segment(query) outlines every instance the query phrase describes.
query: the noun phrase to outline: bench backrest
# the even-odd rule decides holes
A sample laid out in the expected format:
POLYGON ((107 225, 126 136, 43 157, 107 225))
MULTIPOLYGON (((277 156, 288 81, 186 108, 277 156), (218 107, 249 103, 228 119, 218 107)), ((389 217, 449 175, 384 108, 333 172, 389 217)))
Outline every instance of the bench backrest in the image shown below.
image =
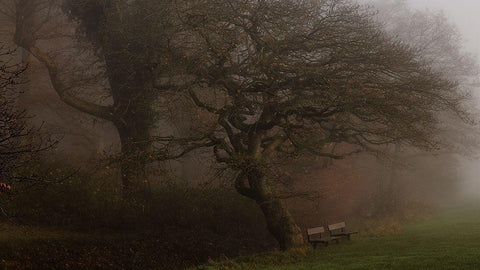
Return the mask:
POLYGON ((307 235, 309 236, 323 233, 325 232, 325 228, 322 226, 320 227, 308 228, 307 231, 307 235))
POLYGON ((346 223, 344 222, 339 222, 341 223, 337 223, 329 225, 328 224, 328 229, 329 231, 340 230, 344 230, 346 226, 346 223))

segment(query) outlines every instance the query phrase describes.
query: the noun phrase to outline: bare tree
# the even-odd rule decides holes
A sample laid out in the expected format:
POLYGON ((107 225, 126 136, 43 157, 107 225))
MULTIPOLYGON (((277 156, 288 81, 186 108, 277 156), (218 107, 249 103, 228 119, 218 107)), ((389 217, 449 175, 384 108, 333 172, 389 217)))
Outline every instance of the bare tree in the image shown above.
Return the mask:
POLYGON ((25 112, 15 109, 15 100, 18 95, 15 86, 24 82, 22 76, 27 67, 21 64, 17 64, 13 62, 14 56, 14 51, 2 46, 0 48, 0 152, 0 182, 11 183, 19 178, 18 172, 25 166, 35 158, 36 154, 53 146, 56 142, 50 141, 39 134, 38 129, 31 128, 27 126, 26 121, 28 117, 25 112))
POLYGON ((238 175, 234 181, 235 188, 241 194, 255 200, 265 215, 268 228, 284 250, 303 244, 302 234, 274 187, 278 179, 269 177, 277 170, 279 162, 305 153, 337 159, 362 151, 376 151, 383 145, 398 143, 430 150, 438 149, 437 112, 452 111, 462 120, 467 116, 460 106, 464 98, 456 83, 435 70, 425 61, 421 52, 386 34, 374 20, 374 14, 365 8, 343 0, 311 1, 248 1, 199 1, 185 17, 193 44, 185 54, 191 63, 190 95, 195 105, 211 114, 214 124, 202 130, 202 140, 190 144, 212 146, 217 161, 236 171, 238 175))
POLYGON ((176 26, 172 21, 170 11, 176 6, 160 1, 122 1, 118 0, 100 1, 74 0, 61 1, 47 0, 19 0, 5 4, 14 12, 15 28, 15 43, 30 53, 47 68, 53 87, 63 102, 82 112, 114 124, 121 142, 121 171, 124 189, 129 193, 142 193, 148 189, 147 178, 144 167, 149 159, 148 153, 152 145, 151 134, 156 122, 158 113, 155 109, 157 94, 168 90, 168 86, 163 85, 160 91, 157 81, 159 77, 166 76, 171 68, 177 64, 173 59, 170 42, 170 38, 176 26), (65 13, 75 21, 68 21, 65 13))

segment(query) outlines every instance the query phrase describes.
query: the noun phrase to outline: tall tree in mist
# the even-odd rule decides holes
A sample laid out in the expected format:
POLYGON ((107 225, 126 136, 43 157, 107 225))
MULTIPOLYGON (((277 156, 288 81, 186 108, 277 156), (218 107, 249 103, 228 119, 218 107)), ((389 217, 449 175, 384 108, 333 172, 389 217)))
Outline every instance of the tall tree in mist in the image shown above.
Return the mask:
POLYGON ((415 49, 387 35, 375 21, 373 13, 359 6, 340 0, 316 1, 199 1, 187 16, 193 43, 186 55, 194 64, 190 95, 195 105, 211 114, 216 124, 204 132, 203 141, 205 146, 213 146, 216 160, 239 173, 234 181, 236 190, 241 194, 255 200, 265 216, 268 228, 284 250, 303 244, 302 233, 282 201, 275 187, 277 180, 271 176, 281 161, 305 153, 338 159, 359 151, 376 151, 380 146, 397 142, 429 150, 437 148, 438 112, 449 111, 465 116, 460 106, 464 96, 457 90, 457 84, 432 68, 415 49), (349 146, 333 148, 337 143, 349 146))
POLYGON ((148 157, 148 152, 152 146, 151 133, 155 123, 156 113, 153 107, 159 92, 156 79, 177 63, 172 60, 170 39, 176 27, 171 20, 170 12, 174 5, 164 5, 162 1, 80 0, 67 0, 63 2, 50 0, 19 0, 10 5, 15 12, 15 43, 30 53, 47 68, 53 87, 63 102, 82 112, 113 123, 119 135, 121 143, 121 172, 125 190, 135 193, 147 189, 144 167, 148 157), (71 63, 66 63, 74 66, 76 53, 81 56, 85 50, 90 50, 90 58, 94 60, 87 64, 83 63, 82 72, 91 75, 93 82, 105 82, 104 87, 87 89, 92 85, 86 81, 75 82, 63 69, 66 60, 55 56, 55 50, 65 49, 65 43, 79 46, 70 52, 71 63), (64 12, 80 24, 66 24, 64 12), (74 39, 74 32, 85 39, 83 44, 74 39), (95 101, 92 97, 107 95, 105 101, 95 101))

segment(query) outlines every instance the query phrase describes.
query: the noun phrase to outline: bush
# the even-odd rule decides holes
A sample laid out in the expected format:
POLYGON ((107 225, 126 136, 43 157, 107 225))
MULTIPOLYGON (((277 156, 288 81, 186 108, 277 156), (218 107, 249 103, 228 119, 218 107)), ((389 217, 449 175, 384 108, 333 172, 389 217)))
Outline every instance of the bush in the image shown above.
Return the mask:
MULTIPOLYGON (((143 267, 137 269, 150 269, 149 265, 169 265, 171 269, 203 263, 210 258, 216 259, 226 256, 235 256, 268 250, 277 244, 267 231, 263 216, 254 202, 239 195, 233 189, 223 188, 190 188, 177 185, 167 185, 155 187, 149 199, 139 204, 125 203, 114 177, 100 179, 83 174, 78 174, 68 180, 55 184, 31 186, 25 183, 21 184, 17 183, 13 188, 18 192, 4 208, 6 212, 14 216, 17 222, 28 225, 61 229, 61 231, 80 231, 88 235, 105 235, 100 242, 91 245, 109 249, 111 254, 129 254, 131 247, 134 251, 136 262, 143 267)), ((52 175, 51 179, 63 177, 52 175)))

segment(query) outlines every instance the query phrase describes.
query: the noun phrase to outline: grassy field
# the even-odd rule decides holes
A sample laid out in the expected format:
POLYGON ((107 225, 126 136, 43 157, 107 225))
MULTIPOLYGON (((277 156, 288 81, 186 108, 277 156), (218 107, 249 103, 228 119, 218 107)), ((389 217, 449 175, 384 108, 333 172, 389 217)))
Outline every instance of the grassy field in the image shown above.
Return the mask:
MULTIPOLYGON (((320 270, 365 269, 397 269, 401 270, 414 269, 480 269, 480 203, 473 207, 451 207, 430 218, 410 224, 399 234, 377 237, 364 234, 354 235, 352 241, 342 241, 338 244, 332 244, 328 247, 319 246, 316 251, 309 248, 295 250, 288 252, 272 252, 214 262, 193 268, 200 270, 255 269, 266 270, 270 269, 289 270, 316 269, 320 270)), ((128 235, 80 233, 42 228, 0 224, 0 269, 18 270, 31 269, 139 269, 179 269, 195 263, 184 259, 181 253, 199 256, 201 251, 205 251, 206 258, 215 253, 202 244, 205 240, 199 239, 182 246, 179 236, 185 235, 163 232, 157 237, 149 233, 143 235, 128 235)), ((225 249, 218 247, 218 252, 225 249)))
POLYGON ((339 245, 333 244, 328 247, 320 247, 316 250, 296 250, 286 253, 275 252, 232 260, 226 260, 222 262, 214 262, 195 268, 204 270, 221 269, 254 269, 265 270, 269 269, 286 270, 302 270, 311 269, 326 270, 359 269, 395 269, 402 270, 413 269, 417 270, 422 269, 480 269, 480 207, 473 207, 457 206, 444 210, 431 218, 408 225, 402 233, 390 236, 374 237, 361 234, 353 237, 352 242, 342 241, 339 245))

